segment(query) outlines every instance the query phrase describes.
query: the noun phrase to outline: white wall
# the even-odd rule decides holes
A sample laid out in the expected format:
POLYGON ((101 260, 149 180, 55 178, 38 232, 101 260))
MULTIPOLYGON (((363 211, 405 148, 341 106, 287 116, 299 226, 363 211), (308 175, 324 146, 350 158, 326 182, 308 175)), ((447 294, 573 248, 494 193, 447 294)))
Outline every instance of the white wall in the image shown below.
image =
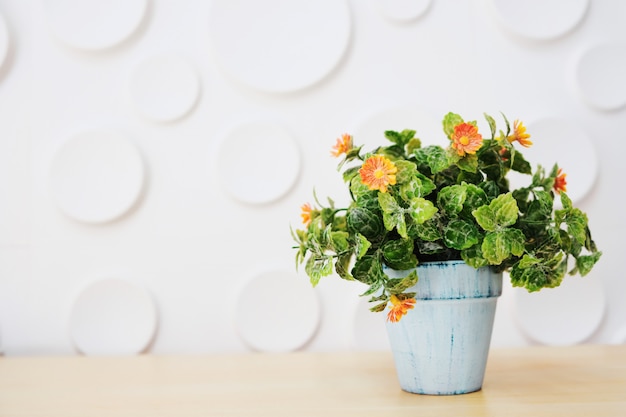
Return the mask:
POLYGON ((622 207, 626 81, 626 3, 616 0, 561 0, 516 2, 512 0, 395 0, 258 1, 252 0, 138 0, 118 1, 0 0, 0 303, 0 347, 8 355, 119 352, 173 353, 305 349, 314 350, 385 349, 384 316, 371 314, 356 295, 364 289, 330 276, 313 291, 303 272, 295 273, 290 225, 300 227, 299 205, 311 200, 314 186, 320 198, 348 199, 329 149, 342 132, 354 133, 356 142, 373 143, 385 129, 415 128, 424 142, 440 141, 439 119, 450 110, 469 119, 480 119, 483 112, 524 120, 534 140, 533 162, 558 161, 568 174, 568 188, 577 205, 588 213, 595 240, 605 255, 588 278, 569 277, 560 289, 530 296, 507 285, 499 304, 493 346, 626 342, 626 284, 621 273, 621 246, 626 227, 622 207), (408 20, 394 20, 392 7, 403 9, 408 20))

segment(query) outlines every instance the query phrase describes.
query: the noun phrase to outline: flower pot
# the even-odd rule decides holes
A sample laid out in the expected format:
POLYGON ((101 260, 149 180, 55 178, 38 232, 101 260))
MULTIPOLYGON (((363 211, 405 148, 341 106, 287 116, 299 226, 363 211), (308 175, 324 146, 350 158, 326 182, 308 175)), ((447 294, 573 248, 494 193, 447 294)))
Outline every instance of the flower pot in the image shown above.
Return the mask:
MULTIPOLYGON (((495 273, 488 267, 476 269, 460 261, 421 263, 417 268, 419 282, 406 292, 416 292, 416 305, 398 322, 387 322, 387 330, 401 389, 412 393, 442 395, 461 394, 481 390, 489 349, 497 300, 502 291, 502 273, 495 273)), ((391 277, 404 277, 408 271, 395 271, 387 269, 386 273, 391 277)))

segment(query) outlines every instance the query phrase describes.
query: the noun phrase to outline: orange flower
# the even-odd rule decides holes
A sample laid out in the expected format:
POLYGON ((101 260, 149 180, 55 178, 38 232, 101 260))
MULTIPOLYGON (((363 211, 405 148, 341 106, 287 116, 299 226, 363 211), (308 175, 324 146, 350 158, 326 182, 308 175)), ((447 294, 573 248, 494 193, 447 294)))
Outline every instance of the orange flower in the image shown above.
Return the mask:
POLYGON ((558 193, 567 191, 566 187, 567 185, 566 177, 567 173, 562 173, 562 169, 559 168, 557 172, 557 176, 556 176, 553 188, 558 193))
POLYGON ((482 135, 478 133, 478 128, 470 123, 462 123, 454 126, 454 131, 451 136, 452 144, 452 148, 456 149, 458 156, 465 156, 465 154, 474 154, 482 145, 483 140, 482 135))
POLYGON ((341 137, 337 139, 336 144, 332 147, 331 154, 336 157, 338 157, 342 154, 347 153, 353 146, 353 139, 351 135, 344 133, 341 137))
POLYGON ((516 141, 520 143, 524 147, 529 147, 534 143, 529 140, 530 134, 526 133, 526 128, 521 121, 515 120, 513 124, 514 131, 512 135, 508 136, 507 139, 511 144, 516 141))
POLYGON ((396 184, 396 176, 397 168, 392 161, 385 157, 380 155, 374 155, 367 159, 362 166, 359 171, 361 177, 362 183, 368 186, 370 190, 379 190, 383 193, 387 191, 387 186, 396 184))
POLYGON ((393 294, 390 299, 392 305, 390 309, 387 316, 387 320, 391 322, 398 322, 403 316, 407 314, 408 310, 413 309, 416 302, 415 298, 410 298, 402 300, 393 294))
POLYGON ((501 156, 501 160, 504 162, 508 161, 508 158, 506 157, 507 151, 507 149, 503 147, 502 147, 499 152, 500 156, 501 156))
POLYGON ((302 213, 301 211, 301 216, 303 224, 308 227, 311 222, 311 216, 312 208, 310 204, 306 203, 301 206, 302 213))

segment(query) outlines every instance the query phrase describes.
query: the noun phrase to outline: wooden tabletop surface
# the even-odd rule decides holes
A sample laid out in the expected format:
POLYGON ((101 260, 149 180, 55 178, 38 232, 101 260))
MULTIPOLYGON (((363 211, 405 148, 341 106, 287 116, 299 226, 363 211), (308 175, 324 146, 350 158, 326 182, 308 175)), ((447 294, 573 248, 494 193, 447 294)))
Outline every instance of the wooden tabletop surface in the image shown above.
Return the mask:
POLYGON ((99 416, 176 417, 212 416, 314 416, 318 417, 375 416, 561 416, 576 417, 626 416, 626 346, 585 345, 573 347, 538 347, 507 349, 492 349, 482 391, 454 396, 427 396, 402 392, 397 382, 390 352, 370 352, 200 355, 143 355, 127 357, 0 357, 0 416, 83 417, 99 416))

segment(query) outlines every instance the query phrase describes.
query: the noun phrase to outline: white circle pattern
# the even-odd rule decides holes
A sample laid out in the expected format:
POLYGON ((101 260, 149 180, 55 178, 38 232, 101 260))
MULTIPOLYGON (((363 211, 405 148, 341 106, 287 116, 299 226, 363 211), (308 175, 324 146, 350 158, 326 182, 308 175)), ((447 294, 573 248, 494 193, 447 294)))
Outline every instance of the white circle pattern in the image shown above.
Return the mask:
POLYGON ((146 349, 153 338, 157 327, 157 314, 153 299, 147 291, 135 285, 120 279, 105 279, 87 286, 79 295, 73 305, 70 318, 70 333, 73 343, 80 353, 91 355, 126 355, 140 353, 146 349))
POLYGON ((100 50, 109 48, 117 45, 129 38, 140 26, 146 14, 148 6, 148 0, 44 0, 45 13, 51 31, 62 41, 68 45, 82 50, 100 50))
POLYGON ((65 214, 79 221, 90 223, 104 223, 116 219, 124 214, 136 204, 142 192, 144 180, 144 165, 140 154, 134 145, 118 133, 109 131, 89 131, 77 135, 66 141, 53 157, 50 175, 51 191, 58 206, 65 214))
POLYGON ((320 307, 316 292, 307 281, 302 279, 292 272, 280 270, 270 270, 256 275, 246 284, 238 296, 236 311, 236 326, 240 336, 246 344, 254 350, 268 352, 280 352, 297 350, 302 347, 311 339, 319 325, 320 317, 320 307))
POLYGON ((151 119, 158 121, 168 122, 177 120, 189 113, 196 103, 200 94, 200 84, 198 76, 195 70, 189 63, 182 59, 174 56, 163 55, 149 58, 140 63, 135 69, 131 77, 130 92, 135 104, 142 114, 151 119))
POLYGON ((518 35, 529 39, 542 40, 555 39, 571 31, 581 22, 589 7, 589 0, 527 0, 523 1, 511 0, 491 0, 494 11, 499 21, 504 28, 518 35))
POLYGON ((578 88, 584 100, 591 106, 601 110, 617 110, 626 106, 626 44, 614 43, 607 43, 594 46, 583 53, 577 64, 575 77, 578 88))
POLYGON ((242 202, 252 204, 262 204, 271 202, 283 196, 296 182, 300 169, 300 153, 297 145, 292 135, 280 125, 269 122, 250 122, 238 126, 228 133, 223 139, 219 148, 217 165, 222 186, 231 196, 242 202))
POLYGON ((304 0, 268 0, 261 2, 254 0, 215 0, 211 9, 210 24, 211 39, 215 55, 222 68, 231 76, 250 87, 268 92, 289 92, 302 89, 319 81, 330 73, 338 64, 346 51, 350 37, 350 13, 346 0, 318 0, 313 2, 304 0))

